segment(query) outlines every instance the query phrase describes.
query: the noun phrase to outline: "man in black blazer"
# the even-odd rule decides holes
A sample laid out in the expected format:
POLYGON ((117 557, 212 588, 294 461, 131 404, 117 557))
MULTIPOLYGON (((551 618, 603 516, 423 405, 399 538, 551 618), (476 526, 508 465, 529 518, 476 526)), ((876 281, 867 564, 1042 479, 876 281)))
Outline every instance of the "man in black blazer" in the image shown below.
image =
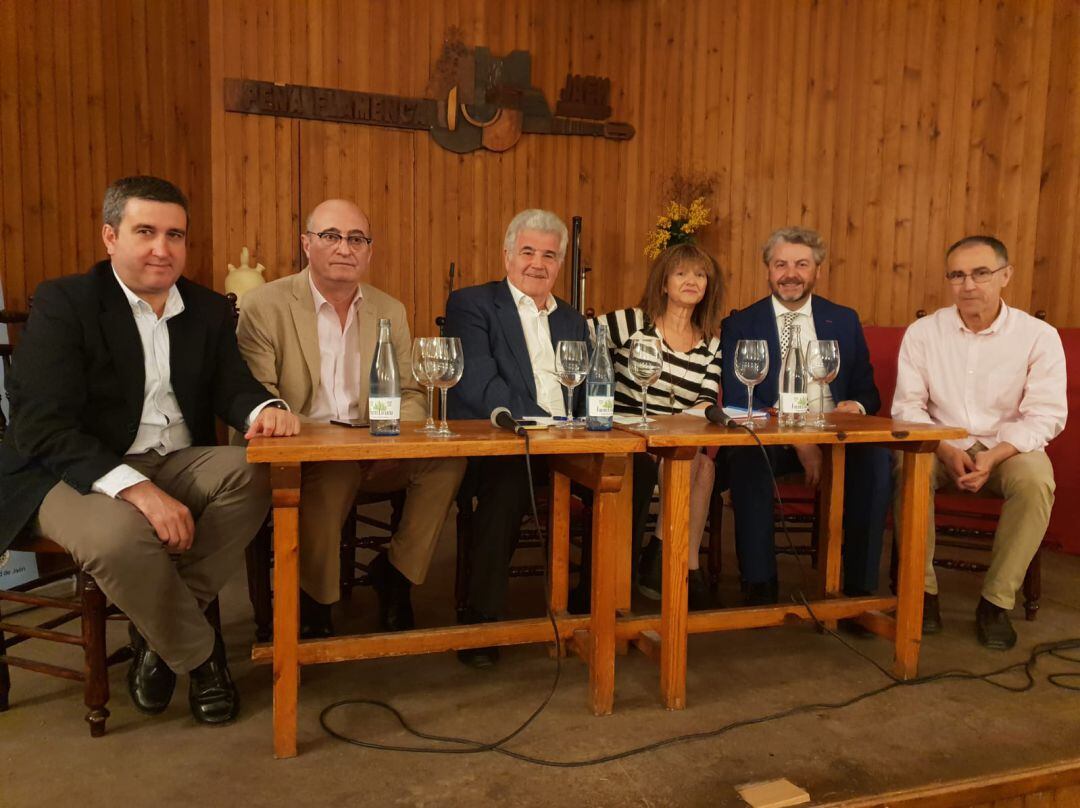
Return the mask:
POLYGON ((115 182, 105 194, 103 238, 110 257, 83 274, 46 281, 37 288, 23 340, 15 356, 8 384, 12 418, 0 450, 0 552, 25 528, 62 544, 129 618, 136 655, 127 680, 135 706, 146 713, 162 713, 171 699, 177 673, 190 673, 189 705, 196 720, 222 724, 235 717, 237 702, 222 643, 202 613, 242 560, 243 550, 264 518, 269 504, 266 469, 247 465, 242 448, 216 446, 214 415, 250 436, 296 434, 300 423, 253 378, 238 352, 231 306, 225 298, 182 277, 186 259, 188 201, 173 184, 153 177, 129 177, 115 182))
MULTIPOLYGON (((836 339, 841 354, 838 377, 823 392, 825 409, 852 413, 875 414, 881 406, 866 343, 857 312, 811 294, 825 257, 825 245, 819 233, 796 226, 775 231, 766 242, 763 253, 771 295, 726 318, 722 324, 722 387, 725 406, 747 407, 746 388, 735 376, 733 363, 739 339, 765 339, 769 345, 769 376, 754 389, 754 408, 775 407, 779 397, 782 332, 789 323, 800 327, 803 350, 811 339, 836 339)), ((883 448, 848 445, 846 450, 843 589, 847 595, 867 594, 876 591, 883 529, 889 502, 890 480, 889 453, 883 448)), ((748 604, 777 602, 778 586, 774 544, 772 480, 759 447, 735 447, 726 454, 735 519, 736 543, 743 586, 748 604)), ((808 484, 816 487, 821 477, 822 451, 817 445, 766 447, 776 475, 803 469, 808 484)))

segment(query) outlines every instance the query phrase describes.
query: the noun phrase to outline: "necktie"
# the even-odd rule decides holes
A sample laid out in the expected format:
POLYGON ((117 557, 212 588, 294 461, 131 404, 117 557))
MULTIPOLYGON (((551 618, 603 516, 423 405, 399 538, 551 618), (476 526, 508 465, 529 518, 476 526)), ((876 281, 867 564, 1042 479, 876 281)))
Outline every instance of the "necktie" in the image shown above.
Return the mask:
POLYGON ((782 362, 787 354, 791 342, 792 328, 796 319, 800 315, 796 312, 787 312, 782 315, 783 323, 780 336, 780 358, 782 362))

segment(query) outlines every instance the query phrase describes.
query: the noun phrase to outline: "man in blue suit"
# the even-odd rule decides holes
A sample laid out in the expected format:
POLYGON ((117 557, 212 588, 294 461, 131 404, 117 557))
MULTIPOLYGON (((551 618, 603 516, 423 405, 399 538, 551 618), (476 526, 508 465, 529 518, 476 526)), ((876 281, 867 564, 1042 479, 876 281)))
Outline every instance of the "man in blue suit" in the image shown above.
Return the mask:
MULTIPOLYGON (((586 321, 573 307, 552 295, 565 255, 568 238, 567 227, 555 213, 530 208, 517 214, 508 226, 503 244, 506 278, 453 292, 446 304, 446 335, 460 338, 465 359, 463 379, 449 391, 449 417, 459 419, 487 419, 497 407, 508 407, 516 418, 565 416, 565 399, 555 371, 555 347, 560 340, 590 340, 586 321)), ((467 479, 476 485, 471 492, 467 481, 462 491, 477 497, 470 557, 470 576, 466 622, 483 622, 498 619, 504 606, 511 558, 519 538, 522 518, 530 509, 530 492, 525 465, 521 458, 473 458, 467 479)), ((488 667, 497 661, 497 648, 460 650, 459 659, 475 667, 488 667)), ((571 610, 585 611, 589 581, 583 579, 571 596, 571 610)), ((651 476, 635 474, 635 491, 655 486, 655 464, 651 476)), ((546 463, 533 461, 536 480, 546 479, 546 463)), ((583 395, 574 408, 577 415, 583 414, 583 395)))
MULTIPOLYGON (((841 358, 838 376, 822 393, 824 410, 875 415, 880 405, 866 342, 856 311, 811 294, 827 252, 822 237, 816 231, 792 226, 775 231, 764 244, 763 253, 771 295, 726 318, 722 325, 722 386, 724 405, 746 407, 746 388, 735 376, 733 363, 739 339, 765 339, 769 346, 769 376, 754 389, 754 408, 774 407, 778 401, 782 343, 791 337, 791 325, 799 325, 803 350, 813 339, 836 339, 841 358)), ((761 450, 757 446, 733 448, 726 454, 735 519, 736 543, 744 592, 748 606, 778 601, 778 585, 774 543, 772 482, 761 450)), ((847 446, 845 485, 843 590, 851 596, 873 593, 877 587, 882 535, 889 501, 890 481, 889 454, 883 447, 847 446)), ((816 444, 766 447, 776 475, 803 469, 807 484, 816 487, 821 476, 822 452, 816 444)))

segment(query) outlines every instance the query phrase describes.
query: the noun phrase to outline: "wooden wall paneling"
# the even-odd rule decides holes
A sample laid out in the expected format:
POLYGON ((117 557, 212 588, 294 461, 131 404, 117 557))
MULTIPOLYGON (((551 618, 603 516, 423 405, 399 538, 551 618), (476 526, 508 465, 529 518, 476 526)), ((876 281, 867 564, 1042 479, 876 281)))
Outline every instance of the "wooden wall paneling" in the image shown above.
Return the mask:
MULTIPOLYGON (((866 280, 872 276, 865 260, 866 220, 865 204, 867 180, 865 168, 867 164, 871 137, 870 118, 870 100, 872 49, 868 47, 857 48, 855 58, 846 79, 854 111, 851 127, 850 145, 849 200, 846 210, 841 217, 844 247, 844 262, 846 277, 856 290, 857 298, 846 302, 855 308, 865 320, 866 302, 872 292, 866 280)), ((875 3, 857 3, 855 11, 856 16, 854 41, 871 42, 874 32, 875 3)))
POLYGON ((23 265, 25 292, 27 299, 44 276, 43 268, 58 259, 58 253, 50 246, 47 250, 44 235, 47 229, 47 213, 44 200, 45 192, 41 168, 41 157, 43 134, 40 119, 42 105, 38 100, 40 91, 36 80, 37 66, 35 55, 43 46, 39 33, 38 9, 29 4, 18 4, 19 18, 18 22, 20 39, 33 45, 19 49, 20 139, 19 143, 23 153, 22 166, 22 204, 25 215, 24 222, 27 250, 30 260, 23 265))
MULTIPOLYGON (((841 48, 838 57, 836 94, 837 122, 832 150, 834 154, 834 185, 832 193, 830 220, 833 226, 824 234, 830 249, 828 264, 819 281, 823 293, 844 304, 858 307, 860 302, 857 298, 859 287, 848 260, 849 234, 848 225, 853 167, 853 133, 855 128, 857 81, 853 68, 858 48, 841 48)), ((857 5, 845 5, 835 27, 839 42, 856 42, 858 17, 857 5)))
POLYGON ((20 123, 22 119, 20 87, 20 51, 17 47, 17 36, 20 29, 18 10, 14 3, 0 3, 0 76, 11 77, 0 81, 0 167, 4 180, 0 185, 0 202, 4 216, 0 224, 0 257, 4 269, 0 279, 6 307, 13 309, 25 309, 27 296, 24 277, 24 254, 34 252, 27 243, 23 205, 24 195, 23 167, 27 155, 21 147, 20 123))
POLYGON ((1074 267, 1080 250, 1080 136, 1080 52, 1074 45, 1080 38, 1080 7, 1072 0, 1057 0, 1053 8, 1052 40, 1047 112, 1041 172, 1041 192, 1038 209, 1037 236, 1034 269, 1033 308, 1047 309, 1049 321, 1057 326, 1080 323, 1080 284, 1076 283, 1074 267))
MULTIPOLYGON (((62 253, 64 263, 78 257, 78 237, 75 213, 76 206, 74 121, 73 116, 73 82, 71 32, 74 25, 54 25, 43 28, 52 36, 51 49, 53 54, 52 69, 54 78, 55 142, 55 155, 54 168, 56 172, 54 221, 51 236, 62 253), (64 245, 70 245, 69 249, 63 249, 64 245)), ((64 268, 59 260, 53 265, 44 267, 47 277, 57 277, 64 273, 64 268)))

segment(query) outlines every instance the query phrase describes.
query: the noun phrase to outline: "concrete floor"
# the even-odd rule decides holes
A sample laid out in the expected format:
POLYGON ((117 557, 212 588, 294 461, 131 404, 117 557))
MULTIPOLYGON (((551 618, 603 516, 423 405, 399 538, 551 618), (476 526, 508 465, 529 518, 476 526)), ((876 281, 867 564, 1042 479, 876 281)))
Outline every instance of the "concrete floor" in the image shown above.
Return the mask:
MULTIPOLYGON (((271 670, 248 662, 252 626, 242 571, 221 595, 226 639, 243 706, 240 720, 220 730, 196 726, 188 713, 182 678, 171 707, 160 717, 143 717, 129 704, 122 665, 111 670, 113 696, 107 737, 91 740, 82 721, 81 687, 13 669, 12 709, 0 716, 0 806, 285 805, 645 805, 743 805, 734 787, 745 782, 784 777, 807 789, 817 803, 1070 759, 1080 750, 1080 702, 1075 694, 1048 685, 1045 673, 1071 669, 1064 661, 1042 658, 1034 690, 1012 695, 978 682, 949 682, 899 689, 839 710, 819 710, 609 763, 585 768, 547 768, 492 754, 449 755, 389 753, 348 746, 327 736, 318 725, 319 710, 336 700, 356 697, 389 700, 424 731, 492 740, 515 728, 550 689, 555 664, 540 645, 505 649, 499 666, 486 672, 467 669, 447 654, 305 668, 302 682, 298 758, 276 762, 271 755, 271 670)), ((690 638, 687 711, 667 712, 658 704, 658 670, 638 653, 618 658, 616 714, 596 719, 585 710, 586 669, 574 658, 564 662, 562 681, 547 710, 509 748, 560 762, 579 760, 777 712, 800 704, 841 701, 886 683, 880 672, 835 640, 802 625, 690 638)), ((973 617, 980 576, 941 571, 944 632, 923 642, 922 673, 960 668, 984 672, 1025 658, 1035 643, 1080 636, 1080 557, 1046 555, 1043 606, 1036 623, 1016 619, 1021 642, 1008 654, 984 651, 973 638, 973 617)), ((441 543, 430 581, 414 593, 418 622, 426 626, 451 623, 453 543, 448 535, 441 543)), ((344 708, 332 721, 344 732, 391 744, 416 744, 392 720, 367 708, 344 708)), ((374 593, 359 589, 337 616, 339 627, 358 632, 375 628, 374 593)), ((512 583, 515 613, 535 615, 542 596, 538 579, 512 583)), ((890 663, 891 647, 878 639, 852 639, 852 643, 882 664, 890 663)), ((721 597, 735 603, 734 558, 727 557, 721 597)), ((782 561, 781 581, 797 582, 800 574, 790 559, 782 561)), ((109 633, 117 646, 125 640, 124 625, 112 625, 109 633)), ((62 649, 50 658, 75 661, 74 651, 62 649)))

